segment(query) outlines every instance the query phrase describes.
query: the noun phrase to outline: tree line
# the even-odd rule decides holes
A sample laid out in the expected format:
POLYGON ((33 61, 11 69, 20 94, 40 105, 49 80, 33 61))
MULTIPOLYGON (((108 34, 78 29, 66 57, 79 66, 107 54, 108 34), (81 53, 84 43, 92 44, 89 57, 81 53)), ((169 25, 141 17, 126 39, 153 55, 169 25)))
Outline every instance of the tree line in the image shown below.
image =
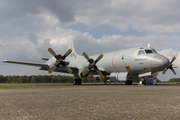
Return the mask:
MULTIPOLYGON (((0 75, 0 83, 73 83, 74 79, 75 78, 71 76, 59 75, 40 75, 24 76, 20 76, 16 75, 10 76, 6 76, 0 75)), ((88 77, 87 78, 83 78, 81 79, 83 83, 92 83, 101 82, 97 79, 96 81, 96 79, 92 79, 88 77)))
MULTIPOLYGON (((15 75, 11 76, 6 76, 0 75, 0 83, 73 83, 73 82, 75 78, 73 76, 57 75, 40 75, 22 76, 15 75)), ((81 78, 82 82, 85 83, 99 83, 100 81, 100 79, 98 78, 91 79, 90 77, 84 77, 86 78, 81 78)), ((169 82, 180 82, 180 78, 173 78, 168 81, 169 82)), ((163 82, 161 81, 157 79, 157 82, 163 82)), ((139 81, 135 81, 133 82, 137 82, 139 81)))
POLYGON ((173 78, 168 81, 170 82, 180 82, 180 78, 173 78))

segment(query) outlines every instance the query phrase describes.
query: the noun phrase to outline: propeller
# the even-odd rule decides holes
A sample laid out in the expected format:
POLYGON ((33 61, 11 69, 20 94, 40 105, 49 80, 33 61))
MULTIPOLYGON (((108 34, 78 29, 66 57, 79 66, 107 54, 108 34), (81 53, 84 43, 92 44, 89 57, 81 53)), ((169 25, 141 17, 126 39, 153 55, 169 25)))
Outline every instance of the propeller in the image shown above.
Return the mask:
POLYGON ((91 58, 89 58, 87 54, 84 52, 83 55, 88 61, 89 63, 88 69, 87 67, 82 73, 82 76, 86 76, 91 69, 94 68, 95 71, 96 69, 96 71, 100 76, 101 78, 103 76, 102 72, 97 68, 96 63, 103 57, 103 53, 102 55, 101 53, 95 61, 91 58))
POLYGON ((176 76, 176 73, 174 69, 175 67, 174 68, 172 63, 175 61, 176 57, 173 57, 173 58, 170 63, 168 67, 164 69, 163 74, 165 74, 169 68, 170 70, 171 68, 171 70, 176 76))
POLYGON ((65 67, 65 68, 71 75, 72 71, 68 66, 69 65, 65 65, 67 64, 63 61, 72 51, 70 48, 62 57, 60 54, 56 54, 50 47, 48 50, 56 59, 56 62, 48 71, 50 75, 55 69, 61 65, 64 67, 65 67))

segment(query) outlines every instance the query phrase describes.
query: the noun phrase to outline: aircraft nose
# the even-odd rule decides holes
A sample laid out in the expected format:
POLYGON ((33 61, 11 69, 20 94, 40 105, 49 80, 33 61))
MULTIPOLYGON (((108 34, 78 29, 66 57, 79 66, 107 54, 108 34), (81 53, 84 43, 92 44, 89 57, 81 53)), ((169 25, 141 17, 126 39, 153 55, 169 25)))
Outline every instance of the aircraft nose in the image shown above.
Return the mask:
POLYGON ((156 55, 152 58, 151 62, 151 66, 153 70, 154 69, 158 71, 164 70, 163 69, 168 67, 170 63, 170 61, 165 57, 161 55, 156 55))

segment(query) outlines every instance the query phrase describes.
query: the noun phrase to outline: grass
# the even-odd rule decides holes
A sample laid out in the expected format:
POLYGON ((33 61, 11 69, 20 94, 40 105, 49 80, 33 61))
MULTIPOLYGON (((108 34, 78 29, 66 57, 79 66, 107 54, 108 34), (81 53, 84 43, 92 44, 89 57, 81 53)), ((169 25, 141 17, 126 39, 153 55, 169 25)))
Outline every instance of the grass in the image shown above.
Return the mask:
POLYGON ((180 84, 177 82, 158 82, 160 83, 156 83, 159 84, 180 84))
POLYGON ((5 83, 5 85, 3 82, 1 85, 0 83, 0 88, 30 88, 32 86, 23 85, 9 84, 5 83))
MULTIPOLYGON (((24 83, 24 86, 23 83, 20 83, 21 85, 10 83, 12 84, 6 83, 1 83, 0 86, 0 88, 30 88, 33 86, 28 86, 28 84, 65 84, 63 83, 24 83)), ((180 82, 170 82, 172 83, 166 82, 163 82, 159 83, 156 84, 180 84, 180 82)), ((103 83, 81 83, 84 84, 105 84, 103 83)), ((107 83, 110 84, 126 84, 124 83, 117 83, 111 82, 113 83, 107 83)), ((74 84, 72 83, 64 83, 67 84, 74 84)), ((139 84, 136 82, 134 83, 132 84, 139 84)))

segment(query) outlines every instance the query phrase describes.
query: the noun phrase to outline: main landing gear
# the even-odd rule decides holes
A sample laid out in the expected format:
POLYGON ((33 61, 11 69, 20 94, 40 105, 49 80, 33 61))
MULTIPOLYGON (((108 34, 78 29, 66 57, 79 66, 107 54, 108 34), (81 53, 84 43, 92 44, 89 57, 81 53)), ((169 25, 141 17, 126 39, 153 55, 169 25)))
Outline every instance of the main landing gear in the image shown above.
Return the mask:
POLYGON ((81 85, 81 79, 74 79, 73 85, 81 85))
POLYGON ((132 80, 128 80, 124 82, 126 83, 124 84, 128 85, 132 85, 133 81, 132 80))

